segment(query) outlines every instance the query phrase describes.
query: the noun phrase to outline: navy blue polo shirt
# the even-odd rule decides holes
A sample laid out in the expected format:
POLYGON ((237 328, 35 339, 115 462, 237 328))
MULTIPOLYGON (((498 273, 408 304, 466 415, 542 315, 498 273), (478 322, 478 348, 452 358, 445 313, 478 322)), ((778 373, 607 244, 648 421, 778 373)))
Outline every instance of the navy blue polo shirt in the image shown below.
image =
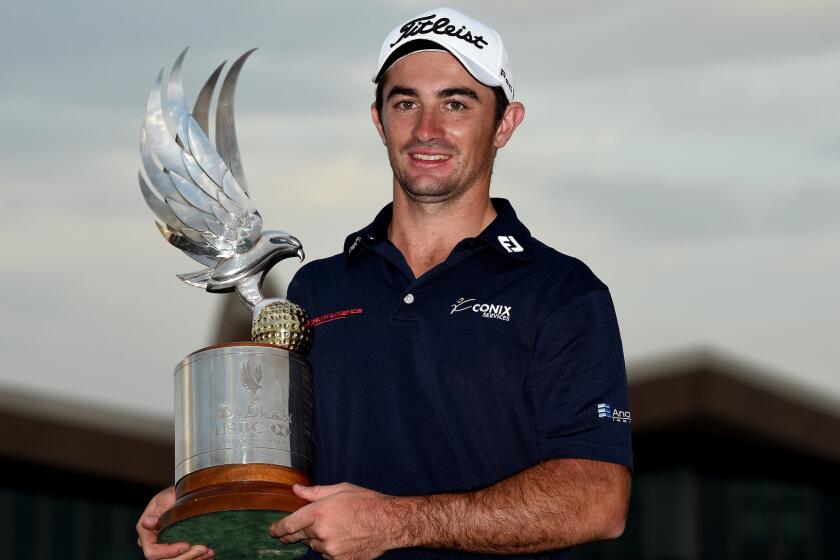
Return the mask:
MULTIPOLYGON (((314 333, 309 359, 313 372, 315 403, 315 482, 322 485, 346 481, 397 496, 467 491, 487 486, 539 463, 553 458, 585 458, 632 466, 630 420, 623 353, 613 305, 608 289, 581 261, 560 253, 533 238, 505 199, 492 199, 498 216, 478 237, 461 240, 445 261, 416 279, 399 250, 386 238, 393 208, 386 206, 369 226, 347 237, 342 254, 309 263, 300 269, 289 286, 288 298, 307 310, 314 333)), ((451 553, 423 550, 393 551, 389 556, 451 557, 451 553)))

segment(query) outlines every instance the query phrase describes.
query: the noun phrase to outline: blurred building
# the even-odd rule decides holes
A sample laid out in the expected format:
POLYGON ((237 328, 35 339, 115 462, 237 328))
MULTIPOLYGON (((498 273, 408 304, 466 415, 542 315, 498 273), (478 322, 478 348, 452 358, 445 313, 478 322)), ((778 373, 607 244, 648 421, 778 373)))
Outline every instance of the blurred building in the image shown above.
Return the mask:
POLYGON ((840 525, 840 405, 761 371, 706 349, 628 366, 634 442, 635 472, 629 522, 622 539, 578 548, 574 558, 589 559, 627 558, 688 560, 703 559, 840 559, 840 546, 832 534, 840 525))
MULTIPOLYGON (((692 351, 650 362, 629 365, 636 468, 629 524, 620 540, 579 547, 573 557, 581 559, 807 559, 840 558, 840 548, 831 531, 840 526, 840 413, 836 405, 756 369, 709 351, 692 351)), ((87 559, 140 558, 134 525, 152 494, 173 482, 172 425, 165 421, 7 390, 0 390, 0 418, 5 429, 0 434, 0 464, 5 475, 0 483, 0 559, 87 559)), ((232 300, 226 308, 218 340, 247 339, 248 318, 232 300)))

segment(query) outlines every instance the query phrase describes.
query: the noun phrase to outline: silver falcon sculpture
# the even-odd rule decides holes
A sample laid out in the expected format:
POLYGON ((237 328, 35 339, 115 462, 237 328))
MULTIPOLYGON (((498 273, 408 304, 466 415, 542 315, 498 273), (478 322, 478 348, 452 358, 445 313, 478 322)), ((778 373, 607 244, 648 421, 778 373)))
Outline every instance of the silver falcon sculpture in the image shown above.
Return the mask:
POLYGON ((195 272, 176 275, 185 283, 212 292, 236 292, 255 315, 267 302, 260 290, 267 271, 279 261, 294 256, 305 259, 300 241, 286 232, 262 230, 262 219, 249 198, 234 125, 234 97, 237 80, 244 62, 255 49, 246 52, 232 64, 222 84, 216 107, 215 148, 208 137, 209 112, 214 90, 225 63, 216 68, 202 88, 191 113, 186 102, 181 81, 181 68, 188 49, 184 49, 172 67, 164 96, 162 68, 150 93, 140 139, 142 170, 138 172, 139 183, 145 201, 162 223, 156 222, 157 227, 167 241, 207 268, 195 272))

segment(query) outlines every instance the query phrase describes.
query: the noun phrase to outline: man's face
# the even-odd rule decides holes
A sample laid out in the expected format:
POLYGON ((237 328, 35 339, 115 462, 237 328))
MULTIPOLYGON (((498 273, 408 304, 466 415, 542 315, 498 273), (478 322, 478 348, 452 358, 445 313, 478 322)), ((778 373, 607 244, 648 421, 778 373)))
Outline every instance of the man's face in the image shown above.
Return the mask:
POLYGON ((407 195, 416 200, 426 202, 439 202, 454 199, 476 184, 489 183, 495 152, 507 139, 499 140, 494 120, 495 110, 495 97, 491 89, 474 79, 451 54, 440 51, 414 53, 398 61, 384 75, 382 118, 372 109, 374 121, 387 148, 391 166, 396 180, 407 195))

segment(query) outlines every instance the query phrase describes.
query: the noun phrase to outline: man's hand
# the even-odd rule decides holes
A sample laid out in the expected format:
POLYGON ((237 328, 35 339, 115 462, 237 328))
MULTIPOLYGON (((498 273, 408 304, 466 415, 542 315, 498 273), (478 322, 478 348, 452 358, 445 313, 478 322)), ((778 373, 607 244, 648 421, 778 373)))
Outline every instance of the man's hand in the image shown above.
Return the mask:
POLYGON ((394 511, 396 498, 347 483, 326 486, 310 486, 294 485, 293 490, 296 495, 313 502, 275 523, 269 529, 270 534, 287 544, 303 541, 312 549, 333 560, 369 560, 380 556, 388 550, 400 546, 397 540, 399 533, 394 511))
POLYGON ((138 521, 136 527, 138 534, 138 544, 142 549, 146 560, 162 560, 166 559, 179 560, 209 560, 215 557, 215 552, 204 545, 198 545, 192 546, 187 543, 157 544, 158 532, 157 527, 160 516, 175 503, 175 487, 169 487, 154 496, 138 521))

